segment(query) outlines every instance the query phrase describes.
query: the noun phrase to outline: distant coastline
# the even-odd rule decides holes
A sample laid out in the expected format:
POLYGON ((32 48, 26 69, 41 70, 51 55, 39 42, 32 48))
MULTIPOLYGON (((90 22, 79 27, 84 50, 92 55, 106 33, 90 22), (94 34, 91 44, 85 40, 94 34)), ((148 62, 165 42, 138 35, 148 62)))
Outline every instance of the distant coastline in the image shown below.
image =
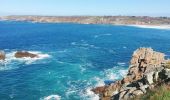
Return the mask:
POLYGON ((103 24, 120 25, 124 25, 136 27, 143 28, 147 28, 164 29, 170 29, 170 17, 158 17, 140 16, 31 16, 28 15, 24 16, 6 16, 0 17, 0 20, 4 20, 21 21, 37 22, 44 23, 72 23, 89 24, 103 24))

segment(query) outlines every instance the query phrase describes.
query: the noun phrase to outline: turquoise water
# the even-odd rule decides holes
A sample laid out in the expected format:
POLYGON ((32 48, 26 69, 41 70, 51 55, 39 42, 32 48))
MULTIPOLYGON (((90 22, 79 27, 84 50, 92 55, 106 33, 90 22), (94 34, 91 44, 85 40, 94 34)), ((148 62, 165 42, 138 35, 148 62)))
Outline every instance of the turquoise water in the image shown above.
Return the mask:
POLYGON ((61 23, 57 24, 43 23, 37 23, 6 21, 0 21, 0 49, 5 51, 7 54, 5 65, 0 65, 0 96, 1 100, 42 100, 46 99, 51 96, 57 96, 62 100, 93 100, 99 98, 91 92, 90 89, 96 86, 104 85, 105 81, 113 81, 119 79, 125 75, 127 70, 129 61, 134 50, 140 47, 151 47, 156 50, 163 52, 167 55, 166 57, 168 58, 170 54, 170 30, 149 29, 126 26, 98 25, 85 25, 81 24, 61 23), (31 52, 37 53, 41 56, 39 59, 17 59, 12 56, 18 50, 27 50, 31 52))

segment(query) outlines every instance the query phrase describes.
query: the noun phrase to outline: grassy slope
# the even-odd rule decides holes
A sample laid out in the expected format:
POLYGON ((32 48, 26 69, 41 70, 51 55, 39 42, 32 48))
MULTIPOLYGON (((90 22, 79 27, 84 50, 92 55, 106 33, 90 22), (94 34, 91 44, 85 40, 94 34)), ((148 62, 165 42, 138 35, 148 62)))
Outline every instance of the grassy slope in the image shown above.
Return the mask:
POLYGON ((146 94, 139 96, 133 99, 136 100, 170 100, 170 86, 166 85, 161 85, 163 86, 159 86, 159 87, 152 90, 149 90, 146 94))

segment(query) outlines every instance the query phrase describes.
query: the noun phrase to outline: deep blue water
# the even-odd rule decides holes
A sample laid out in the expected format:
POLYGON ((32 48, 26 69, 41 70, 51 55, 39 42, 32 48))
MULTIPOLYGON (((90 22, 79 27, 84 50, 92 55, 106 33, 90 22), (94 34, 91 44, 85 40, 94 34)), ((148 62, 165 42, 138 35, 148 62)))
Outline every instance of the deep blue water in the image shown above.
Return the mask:
POLYGON ((61 100, 85 100, 94 99, 94 95, 90 91, 91 88, 96 86, 103 85, 104 81, 110 82, 120 78, 125 74, 128 67, 128 63, 131 58, 133 51, 140 47, 152 47, 154 50, 164 52, 169 58, 170 52, 170 30, 151 29, 139 28, 127 26, 99 25, 85 25, 81 24, 61 23, 57 24, 47 23, 36 23, 22 22, 0 21, 0 49, 5 51, 7 54, 7 58, 6 65, 0 65, 0 100, 42 100, 46 97, 52 95, 57 95, 61 97, 61 100), (48 56, 41 59, 36 60, 26 59, 13 59, 12 54, 18 50, 27 50, 29 51, 40 52, 43 57, 43 55, 48 56))

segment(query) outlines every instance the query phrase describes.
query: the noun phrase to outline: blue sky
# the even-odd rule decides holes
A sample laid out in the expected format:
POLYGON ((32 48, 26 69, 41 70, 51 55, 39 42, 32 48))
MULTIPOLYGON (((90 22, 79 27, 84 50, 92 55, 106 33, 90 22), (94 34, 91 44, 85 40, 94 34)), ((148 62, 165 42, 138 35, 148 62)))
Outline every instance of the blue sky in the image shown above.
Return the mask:
POLYGON ((70 15, 139 15, 158 16, 170 16, 170 0, 0 0, 0 15, 58 15, 65 15, 63 16, 70 15))

